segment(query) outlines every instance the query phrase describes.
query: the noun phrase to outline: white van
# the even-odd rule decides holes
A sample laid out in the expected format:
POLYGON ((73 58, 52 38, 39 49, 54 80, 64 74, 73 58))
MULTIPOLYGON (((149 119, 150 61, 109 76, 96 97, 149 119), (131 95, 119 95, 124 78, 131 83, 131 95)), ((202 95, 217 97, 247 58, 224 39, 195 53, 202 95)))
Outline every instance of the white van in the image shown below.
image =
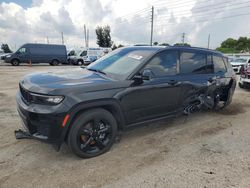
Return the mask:
POLYGON ((83 65, 81 64, 87 65, 97 60, 98 59, 113 50, 110 48, 83 48, 85 49, 71 50, 68 54, 68 60, 71 64, 78 65, 83 65))

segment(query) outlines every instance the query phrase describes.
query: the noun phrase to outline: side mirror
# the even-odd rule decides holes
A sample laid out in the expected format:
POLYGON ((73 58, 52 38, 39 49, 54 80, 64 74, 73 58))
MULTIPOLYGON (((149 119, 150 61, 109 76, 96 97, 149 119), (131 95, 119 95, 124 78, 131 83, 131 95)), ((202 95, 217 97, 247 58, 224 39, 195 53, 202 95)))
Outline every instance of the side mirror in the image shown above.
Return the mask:
POLYGON ((133 77, 133 79, 135 82, 136 83, 142 83, 144 79, 145 80, 150 80, 153 74, 151 70, 149 69, 144 69, 141 74, 138 74, 133 77))
POLYGON ((149 69, 144 69, 142 72, 142 80, 150 80, 151 79, 153 74, 151 70, 149 69))

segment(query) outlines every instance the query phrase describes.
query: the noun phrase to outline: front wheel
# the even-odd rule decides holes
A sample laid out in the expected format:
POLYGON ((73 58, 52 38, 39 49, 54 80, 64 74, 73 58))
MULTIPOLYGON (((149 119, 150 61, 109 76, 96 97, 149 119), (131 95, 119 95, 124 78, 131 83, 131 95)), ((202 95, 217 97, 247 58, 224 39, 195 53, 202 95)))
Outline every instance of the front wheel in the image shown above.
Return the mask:
POLYGON ((52 60, 52 63, 51 61, 50 65, 55 66, 59 65, 59 61, 57 60, 52 60))
POLYGON ((77 63, 77 65, 83 65, 83 61, 82 60, 78 60, 77 63))
POLYGON ((14 66, 18 66, 20 63, 20 61, 16 59, 15 59, 11 61, 11 64, 14 66))
POLYGON ((84 158, 88 158, 95 157, 104 153, 108 151, 111 147, 115 141, 117 133, 117 123, 115 119, 111 113, 103 109, 94 109, 87 111, 83 112, 74 122, 71 128, 67 139, 69 148, 78 156, 84 158))
POLYGON ((244 83, 240 83, 240 81, 238 84, 240 88, 245 88, 245 87, 244 83))

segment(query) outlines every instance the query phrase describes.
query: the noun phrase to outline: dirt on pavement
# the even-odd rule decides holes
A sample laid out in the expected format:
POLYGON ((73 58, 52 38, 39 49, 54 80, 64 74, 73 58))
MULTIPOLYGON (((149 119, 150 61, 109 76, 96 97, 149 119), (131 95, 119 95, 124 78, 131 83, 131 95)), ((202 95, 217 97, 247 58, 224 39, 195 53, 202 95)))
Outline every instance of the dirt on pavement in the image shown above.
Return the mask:
POLYGON ((15 95, 18 88, 18 81, 26 74, 35 72, 62 69, 74 69, 79 67, 67 66, 59 66, 55 67, 46 65, 13 67, 0 64, 0 163, 0 188, 8 187, 12 188, 19 187, 48 187, 78 187, 82 188, 95 187, 188 187, 250 187, 250 91, 237 88, 231 105, 225 109, 217 112, 209 111, 196 113, 194 114, 135 128, 122 133, 121 141, 115 144, 108 153, 92 159, 80 159, 70 152, 65 144, 57 153, 52 146, 32 139, 16 140, 14 136, 14 131, 22 126, 16 110, 15 95))

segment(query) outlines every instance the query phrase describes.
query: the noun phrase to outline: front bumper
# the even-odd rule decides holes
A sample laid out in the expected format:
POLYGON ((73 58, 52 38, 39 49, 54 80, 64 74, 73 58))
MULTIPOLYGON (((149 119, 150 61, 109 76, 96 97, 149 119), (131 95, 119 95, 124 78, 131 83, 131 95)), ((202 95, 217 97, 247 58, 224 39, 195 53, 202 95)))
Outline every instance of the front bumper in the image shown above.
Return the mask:
POLYGON ((33 138, 50 143, 57 145, 59 147, 61 144, 61 136, 63 132, 62 122, 67 112, 63 112, 62 109, 64 108, 63 104, 60 104, 56 106, 52 106, 33 104, 26 104, 23 100, 20 92, 18 91, 16 96, 17 106, 17 110, 21 118, 24 127, 31 136, 33 138))
POLYGON ((250 84, 250 75, 247 76, 243 78, 244 77, 240 77, 240 82, 242 83, 246 83, 250 84))

